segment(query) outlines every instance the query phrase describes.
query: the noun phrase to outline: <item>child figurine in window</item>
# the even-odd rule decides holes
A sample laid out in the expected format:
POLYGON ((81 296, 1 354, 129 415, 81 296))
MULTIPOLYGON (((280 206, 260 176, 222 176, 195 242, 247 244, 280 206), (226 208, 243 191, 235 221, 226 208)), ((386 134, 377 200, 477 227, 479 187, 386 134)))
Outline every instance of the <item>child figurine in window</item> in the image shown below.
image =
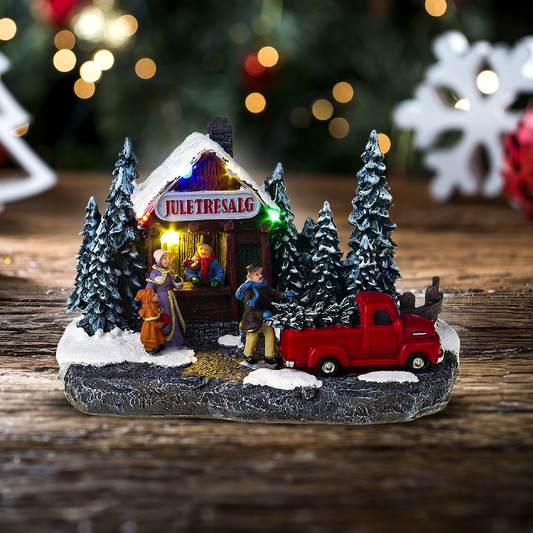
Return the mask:
POLYGON ((157 293, 150 288, 138 290, 135 300, 143 302, 141 310, 138 312, 144 321, 141 331, 140 336, 141 341, 145 348, 146 352, 152 355, 157 355, 160 351, 162 346, 165 342, 165 337, 163 334, 162 328, 169 323, 169 316, 163 313, 163 310, 157 301, 159 301, 157 293))
POLYGON ((275 334, 273 328, 263 323, 263 318, 270 318, 272 314, 270 307, 272 300, 277 301, 294 296, 291 292, 282 293, 269 288, 263 276, 263 268, 254 264, 247 266, 247 275, 246 282, 236 291, 236 298, 244 301, 244 312, 240 326, 246 333, 246 341, 244 351, 244 356, 247 363, 251 364, 256 363, 255 350, 260 330, 264 333, 265 341, 265 363, 270 364, 277 364, 277 358, 275 348, 275 334))
POLYGON ((215 258, 213 253, 211 237, 207 235, 204 235, 201 242, 196 245, 196 253, 193 259, 187 259, 182 263, 185 268, 185 274, 188 280, 192 281, 194 287, 206 286, 217 287, 221 285, 224 279, 224 270, 215 258))
POLYGON ((183 334, 185 330, 185 324, 177 303, 174 290, 181 290, 183 287, 182 279, 169 269, 173 259, 172 253, 158 248, 153 255, 156 263, 147 279, 147 288, 153 289, 157 294, 161 306, 170 319, 169 324, 164 327, 163 332, 165 339, 164 347, 178 347, 184 345, 183 334))

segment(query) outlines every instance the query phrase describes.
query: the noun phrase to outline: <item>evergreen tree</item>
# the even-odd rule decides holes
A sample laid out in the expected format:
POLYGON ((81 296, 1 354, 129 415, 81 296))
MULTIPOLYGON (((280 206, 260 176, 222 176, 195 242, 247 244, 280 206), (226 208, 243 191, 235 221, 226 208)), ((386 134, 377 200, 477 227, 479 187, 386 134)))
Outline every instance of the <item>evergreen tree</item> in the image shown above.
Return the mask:
POLYGON ((384 173, 386 168, 384 164, 384 157, 379 148, 375 129, 371 134, 364 152, 361 157, 365 166, 356 174, 359 180, 356 196, 352 201, 353 209, 348 221, 354 228, 348 243, 351 249, 344 264, 348 294, 352 297, 357 293, 363 291, 377 291, 387 293, 397 300, 398 296, 395 287, 395 281, 400 278, 399 270, 394 261, 396 245, 391 238, 391 233, 397 226, 389 219, 388 210, 392 205, 392 199, 384 173))
POLYGON ((85 298, 88 291, 89 269, 92 258, 92 248, 93 248, 97 230, 101 220, 101 216, 98 210, 97 204, 93 196, 91 197, 86 208, 86 213, 84 227, 83 231, 80 233, 83 237, 76 259, 78 259, 78 263, 76 267, 77 274, 74 283, 75 288, 72 293, 67 302, 67 315, 77 308, 83 311, 86 306, 85 298))
POLYGON ((146 275, 146 266, 143 253, 144 241, 135 216, 130 196, 134 188, 134 181, 139 177, 135 167, 138 161, 132 150, 130 138, 126 138, 113 173, 114 177, 110 193, 107 198, 109 205, 103 217, 104 231, 109 243, 109 266, 118 272, 116 282, 116 287, 121 298, 126 322, 125 329, 140 331, 142 324, 142 320, 138 314, 139 305, 135 300, 135 296, 138 290, 144 287, 146 275))
POLYGON ((298 296, 303 288, 303 279, 297 245, 298 233, 293 223, 294 217, 289 206, 289 198, 287 197, 282 165, 279 162, 274 171, 264 182, 264 188, 280 210, 280 221, 274 227, 271 233, 274 284, 278 289, 291 292, 298 296))
POLYGON ((298 236, 297 242, 301 265, 300 269, 303 279, 303 288, 299 297, 304 298, 312 288, 311 284, 312 258, 316 243, 316 239, 317 225, 311 217, 307 217, 301 232, 298 236))
POLYGON ((333 216, 327 200, 318 215, 315 250, 312 259, 312 269, 310 273, 309 283, 312 288, 302 301, 308 304, 315 304, 316 302, 323 301, 330 304, 340 301, 343 290, 342 264, 341 263, 342 253, 338 247, 339 241, 336 227, 333 221, 333 216))
POLYGON ((107 236, 103 219, 97 231, 92 252, 92 257, 87 284, 87 292, 85 298, 84 318, 77 322, 77 326, 83 328, 88 335, 92 336, 100 329, 107 333, 115 328, 126 329, 127 323, 122 305, 122 299, 117 289, 119 272, 110 266, 109 259, 112 252, 112 246, 107 236))
POLYGON ((273 316, 264 320, 265 323, 270 326, 283 329, 294 329, 301 330, 305 327, 317 327, 321 328, 333 325, 341 325, 356 326, 359 322, 359 313, 357 308, 353 299, 345 297, 340 304, 336 303, 329 305, 324 301, 318 301, 311 307, 305 307, 300 304, 295 302, 287 303, 283 302, 271 304, 274 312, 273 316))

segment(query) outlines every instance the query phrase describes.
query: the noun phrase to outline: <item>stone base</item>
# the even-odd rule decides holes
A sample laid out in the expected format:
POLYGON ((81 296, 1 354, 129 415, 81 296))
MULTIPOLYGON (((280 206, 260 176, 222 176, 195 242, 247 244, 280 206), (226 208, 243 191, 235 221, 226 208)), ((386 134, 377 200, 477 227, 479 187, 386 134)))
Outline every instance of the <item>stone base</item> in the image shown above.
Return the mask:
POLYGON ((69 367, 64 378, 66 397, 74 407, 87 414, 132 417, 196 417, 251 422, 364 424, 404 422, 440 411, 445 407, 458 374, 458 356, 446 350, 443 362, 433 366, 424 374, 417 374, 418 382, 397 382, 379 383, 362 381, 354 374, 322 379, 322 387, 298 387, 292 390, 282 390, 269 387, 243 384, 242 380, 249 370, 239 364, 236 358, 226 353, 203 353, 204 360, 208 362, 198 374, 191 372, 194 367, 163 367, 145 363, 121 363, 101 367, 73 364, 69 367))

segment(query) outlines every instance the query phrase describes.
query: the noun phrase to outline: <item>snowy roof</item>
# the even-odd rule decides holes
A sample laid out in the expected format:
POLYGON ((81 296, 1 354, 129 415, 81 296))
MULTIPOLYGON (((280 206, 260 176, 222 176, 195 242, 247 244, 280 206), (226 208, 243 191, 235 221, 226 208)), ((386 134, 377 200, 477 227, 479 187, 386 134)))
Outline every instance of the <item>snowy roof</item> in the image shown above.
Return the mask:
POLYGON ((159 199, 164 193, 171 189, 177 180, 191 175, 193 167, 205 152, 211 152, 219 158, 226 168, 229 175, 238 179, 243 186, 255 193, 266 207, 276 209, 278 208, 263 187, 259 187, 246 171, 241 167, 223 150, 221 146, 206 135, 199 133, 192 133, 172 153, 160 166, 153 171, 143 183, 136 185, 131 197, 137 219, 139 219, 146 213, 153 210, 159 199))

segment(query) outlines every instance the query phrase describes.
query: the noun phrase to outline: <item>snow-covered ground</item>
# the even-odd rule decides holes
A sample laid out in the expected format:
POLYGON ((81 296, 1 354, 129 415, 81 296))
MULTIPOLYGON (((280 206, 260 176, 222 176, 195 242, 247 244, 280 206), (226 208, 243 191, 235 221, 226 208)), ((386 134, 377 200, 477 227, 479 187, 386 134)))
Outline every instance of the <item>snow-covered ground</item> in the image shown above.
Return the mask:
POLYGON ((375 371, 359 375, 358 379, 362 381, 378 383, 386 383, 393 382, 402 383, 406 382, 415 383, 419 381, 418 377, 414 373, 407 371, 375 371))
POLYGON ((436 331, 440 337, 442 347, 444 351, 450 351, 459 358, 460 344, 460 339, 458 335, 454 329, 445 322, 440 319, 438 319, 435 324, 436 331))
POLYGON ((244 378, 243 383, 253 385, 262 385, 277 389, 290 390, 300 387, 313 387, 318 388, 322 386, 322 382, 312 375, 304 372, 293 369, 280 369, 278 370, 266 368, 260 368, 252 372, 244 378))
POLYGON ((243 346, 240 336, 228 335, 224 335, 218 339, 218 342, 221 346, 232 347, 242 348, 243 346))
POLYGON ((75 364, 101 366, 125 362, 149 363, 164 367, 171 367, 182 366, 196 361, 193 350, 184 347, 168 349, 156 356, 147 354, 141 342, 139 333, 125 332, 117 328, 105 335, 101 329, 92 337, 88 336, 83 329, 76 326, 76 319, 68 325, 57 347, 56 357, 60 367, 60 378, 63 379, 70 365, 75 364))
MULTIPOLYGON (((60 365, 60 378, 63 379, 70 365, 75 364, 102 366, 124 362, 149 363, 164 367, 174 367, 186 365, 196 361, 193 350, 183 347, 163 351, 160 355, 154 356, 146 353, 137 333, 127 332, 117 329, 105 334, 100 330, 93 337, 89 337, 82 329, 77 327, 74 320, 67 327, 58 345, 56 357, 60 365)), ((293 369, 260 368, 264 365, 259 363, 250 367, 254 370, 244 379, 244 384, 268 386, 276 389, 290 390, 299 387, 322 387, 322 382, 311 374, 293 369)), ((375 371, 359 375, 358 379, 369 382, 383 383, 390 382, 418 382, 418 378, 415 374, 405 371, 375 371)), ((436 329, 441 339, 442 346, 445 351, 450 351, 459 358, 460 341, 456 331, 443 321, 439 319, 436 323, 436 329)), ((243 347, 239 336, 226 335, 218 339, 219 345, 243 347)))

